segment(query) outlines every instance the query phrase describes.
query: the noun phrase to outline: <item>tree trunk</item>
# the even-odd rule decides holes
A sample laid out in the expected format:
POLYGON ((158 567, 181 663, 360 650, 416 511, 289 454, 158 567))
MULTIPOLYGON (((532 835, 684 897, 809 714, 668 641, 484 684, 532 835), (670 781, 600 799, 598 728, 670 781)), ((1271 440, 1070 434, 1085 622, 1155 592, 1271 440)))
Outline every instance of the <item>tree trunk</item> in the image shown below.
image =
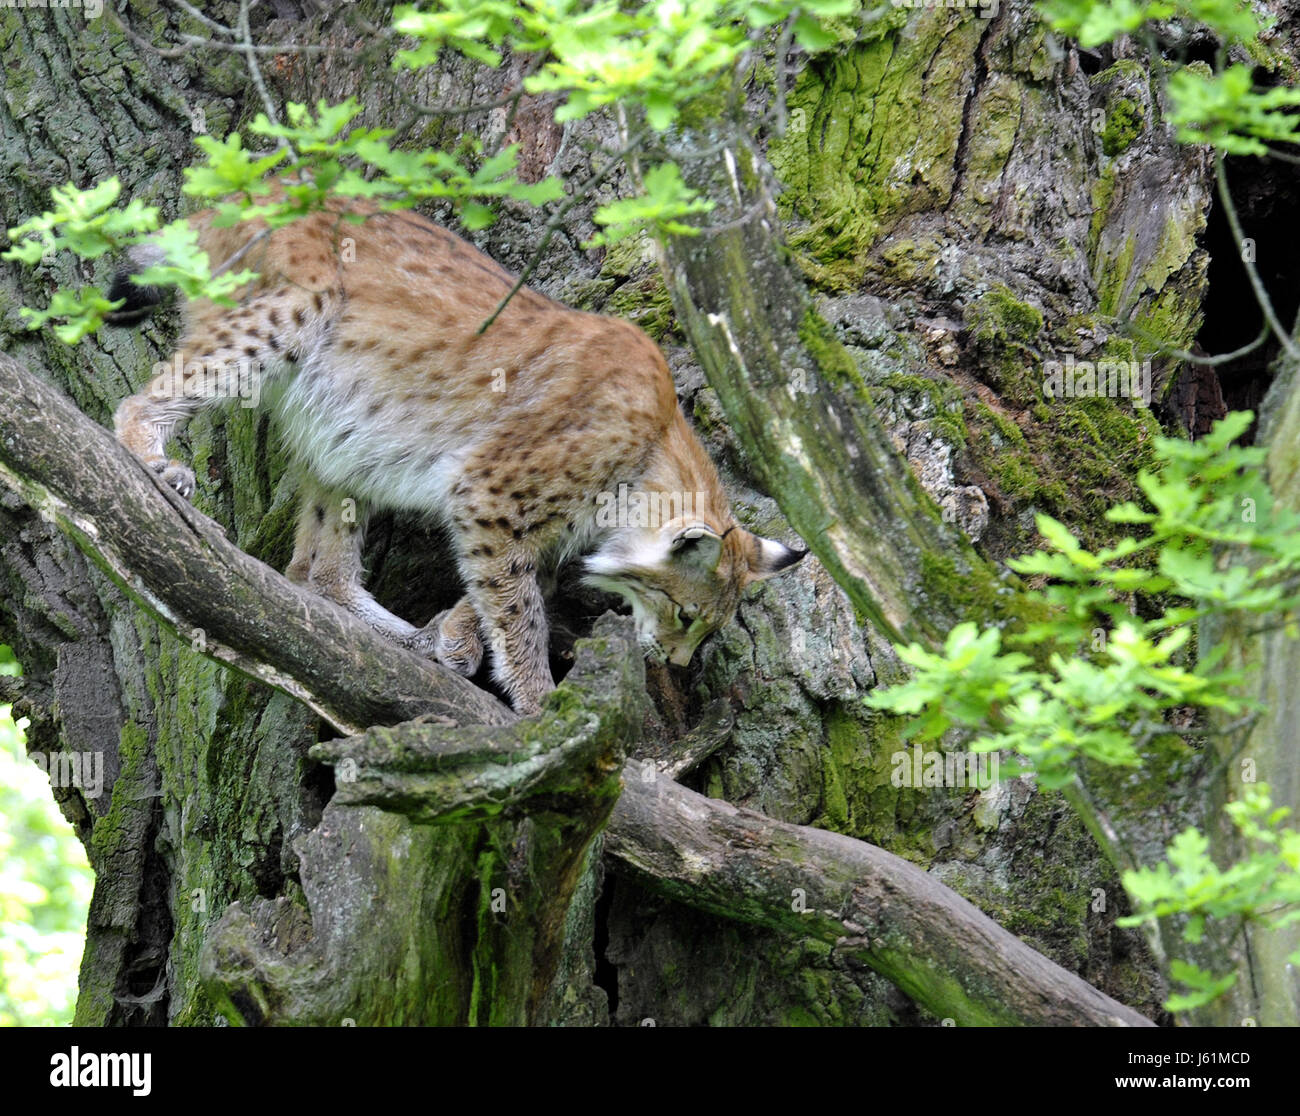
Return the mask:
MULTIPOLYGON (((637 245, 589 252, 591 202, 579 208, 532 280, 547 295, 637 321, 665 346, 687 411, 722 468, 745 526, 781 536, 787 519, 822 559, 754 593, 685 674, 620 666, 618 654, 578 649, 573 684, 599 705, 593 672, 610 676, 608 715, 555 798, 531 794, 511 816, 439 813, 491 748, 473 734, 455 737, 468 769, 427 758, 452 727, 378 728, 410 717, 415 673, 385 711, 315 701, 245 661, 208 657, 256 631, 171 632, 122 591, 136 560, 101 570, 55 527, 61 510, 32 496, 0 498, 0 640, 13 644, 26 671, 15 713, 32 719, 29 748, 104 753, 107 794, 97 799, 58 789, 97 870, 77 1022, 92 1025, 243 1022, 878 1023, 1005 1018, 912 979, 870 947, 837 942, 828 924, 802 934, 724 888, 722 900, 645 869, 620 843, 602 867, 599 839, 617 775, 613 737, 674 772, 705 756, 687 784, 786 826, 828 829, 911 861, 1043 955, 1149 1018, 1161 1018, 1162 981, 1140 935, 1113 926, 1125 905, 1114 869, 1066 803, 1023 780, 940 790, 895 785, 898 724, 863 709, 862 695, 900 672, 885 635, 934 641, 961 617, 1015 622, 996 562, 1032 543, 1032 511, 1046 509, 1096 541, 1104 504, 1129 497, 1158 423, 1144 408, 1111 398, 1042 401, 1042 359, 1152 356, 1117 332, 1115 317, 1129 312, 1165 344, 1191 344, 1206 293, 1206 166, 1200 153, 1171 144, 1138 63, 1121 59, 1089 78, 1026 12, 1007 6, 991 21, 965 11, 895 9, 870 33, 816 60, 766 58, 745 89, 751 124, 784 82, 788 126, 733 154, 740 197, 728 208, 726 157, 687 164, 724 204, 709 220, 740 224, 668 246, 668 284, 637 245), (386 1000, 384 956, 407 959, 386 1000), (646 687, 653 708, 613 698, 646 687), (1110 131, 1087 128, 1099 108, 1110 131), (768 158, 785 190, 764 179, 768 158)), ((84 27, 76 10, 0 10, 7 65, 0 129, 0 210, 10 226, 45 207, 49 185, 120 175, 125 190, 174 214, 193 127, 224 135, 261 109, 239 56, 211 51, 160 59, 104 19, 84 27)), ((254 578, 228 544, 278 570, 289 560, 295 483, 265 417, 239 409, 193 422, 183 445, 200 478, 195 504, 230 540, 189 512, 194 546, 254 578)), ((72 350, 19 328, 14 308, 91 277, 89 265, 56 264, 0 276, 2 346, 101 423, 168 353, 177 322, 167 313, 140 333, 111 329, 72 350)), ((383 44, 353 20, 388 21, 384 6, 357 4, 331 15, 255 25, 258 42, 316 42, 340 53, 277 56, 265 69, 273 97, 304 101, 358 94, 369 124, 393 124, 394 100, 384 65, 358 66, 383 44)), ((367 545, 370 580, 383 604, 417 623, 454 601, 441 541, 413 521, 381 517, 367 545)), ((590 168, 584 140, 614 136, 609 120, 556 127, 545 102, 527 101, 509 125, 528 171, 580 182, 590 168)), ((488 100, 518 76, 517 67, 490 74, 450 62, 411 87, 425 101, 488 100)), ((543 216, 509 207, 496 227, 471 238, 506 266, 521 269, 539 238, 543 216)), ((1098 797, 1134 816, 1132 843, 1148 855, 1188 819, 1165 820, 1160 791, 1134 806, 1097 774, 1098 797)), ((506 127, 501 113, 418 121, 408 141, 451 144, 461 128, 490 142, 506 127)), ((557 604, 561 656, 602 605, 566 585, 557 604)), ((190 20, 146 3, 129 12, 132 30, 159 43, 190 20)), ((476 701, 486 723, 496 702, 457 691, 439 715, 476 701)), ((526 747, 512 718, 502 717, 492 739, 526 747)), ((1153 355, 1158 393, 1173 383, 1174 365, 1153 355)), ((617 810, 645 805, 638 775, 617 810)), ((287 623, 340 624, 329 609, 287 623)))

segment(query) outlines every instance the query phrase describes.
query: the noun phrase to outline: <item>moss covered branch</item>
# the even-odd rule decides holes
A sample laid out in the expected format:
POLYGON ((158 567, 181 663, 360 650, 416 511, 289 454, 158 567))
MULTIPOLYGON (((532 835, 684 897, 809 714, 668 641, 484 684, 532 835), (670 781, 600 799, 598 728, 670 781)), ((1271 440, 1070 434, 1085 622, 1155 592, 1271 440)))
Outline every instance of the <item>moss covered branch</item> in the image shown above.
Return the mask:
MULTIPOLYGON (((205 987, 226 1016, 248 1022, 521 1022, 539 1020, 573 892, 589 866, 593 839, 609 818, 606 840, 619 860, 664 893, 731 918, 823 940, 886 975, 933 1012, 966 1023, 1140 1024, 1146 1021, 1028 948, 952 892, 901 859, 852 838, 782 823, 694 794, 637 762, 622 770, 625 791, 611 815, 622 747, 639 736, 644 688, 641 662, 626 631, 607 619, 539 719, 522 722, 477 688, 381 639, 349 615, 286 581, 227 542, 218 527, 170 493, 65 398, 12 360, 0 357, 0 477, 36 507, 45 511, 145 607, 181 633, 201 627, 214 657, 306 701, 339 724, 399 725, 321 746, 318 753, 349 770, 319 824, 296 844, 305 906, 285 898, 232 904, 211 931, 202 961, 205 987), (791 903, 796 893, 807 897, 806 914, 791 903)), ((673 771, 707 754, 725 734, 727 711, 712 709, 673 771)))
POLYGON ((168 490, 106 431, 83 415, 67 398, 11 358, 0 353, 0 479, 42 515, 56 522, 114 581, 195 650, 299 699, 342 731, 355 732, 373 724, 394 723, 425 713, 495 725, 515 719, 510 710, 466 680, 431 661, 395 647, 358 619, 318 595, 297 586, 230 543, 219 525, 168 490))
POLYGON ((625 776, 626 786, 611 819, 606 848, 619 864, 646 885, 694 907, 771 929, 823 941, 847 962, 866 965, 885 976, 935 1014, 963 1025, 1108 1026, 1152 1026, 1151 1022, 1040 955, 925 872, 889 852, 841 835, 778 821, 690 791, 633 760, 625 776))
POLYGON ((1005 599, 999 575, 941 515, 878 419, 854 361, 819 314, 779 235, 775 207, 768 197, 753 155, 737 130, 734 144, 719 143, 715 129, 684 139, 680 156, 694 185, 719 203, 701 235, 670 237, 666 245, 666 270, 674 307, 735 434, 758 475, 795 528, 864 615, 892 638, 936 642, 975 605, 988 617, 997 616, 1005 599))

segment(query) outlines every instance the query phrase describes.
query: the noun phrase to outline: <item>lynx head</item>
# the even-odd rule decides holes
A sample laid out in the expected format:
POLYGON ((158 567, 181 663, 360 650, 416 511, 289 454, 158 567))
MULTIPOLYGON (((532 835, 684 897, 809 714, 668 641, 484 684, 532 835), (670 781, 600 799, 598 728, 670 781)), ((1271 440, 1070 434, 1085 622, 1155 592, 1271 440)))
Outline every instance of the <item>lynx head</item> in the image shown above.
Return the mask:
POLYGON ((621 596, 631 605, 642 650, 651 661, 687 665, 700 642, 732 618, 743 590, 750 584, 772 576, 794 565, 807 553, 755 535, 734 524, 720 531, 700 520, 678 519, 637 537, 632 544, 614 545, 587 558, 585 582, 621 596))

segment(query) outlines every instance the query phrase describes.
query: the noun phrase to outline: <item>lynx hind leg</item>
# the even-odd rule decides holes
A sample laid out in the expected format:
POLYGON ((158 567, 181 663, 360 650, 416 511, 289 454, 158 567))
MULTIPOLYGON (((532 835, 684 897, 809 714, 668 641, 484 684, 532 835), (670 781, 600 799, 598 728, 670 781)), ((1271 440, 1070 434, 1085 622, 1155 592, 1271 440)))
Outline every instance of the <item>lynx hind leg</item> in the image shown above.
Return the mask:
POLYGON ((252 298, 236 309, 210 313, 184 336, 168 362, 155 365, 153 378, 144 390, 122 401, 114 415, 117 438, 183 496, 192 497, 195 486, 193 472, 182 463, 166 458, 165 443, 201 408, 237 398, 246 406, 257 406, 264 374, 282 369, 284 361, 309 345, 331 313, 332 292, 319 293, 288 287, 252 298))
POLYGON ((202 400, 169 393, 156 379, 147 391, 125 398, 115 411, 114 422, 116 436, 123 445, 138 457, 167 484, 187 500, 192 498, 196 487, 195 476, 191 469, 180 462, 167 457, 164 451, 166 443, 179 426, 183 426, 202 404, 202 400))
POLYGON ((423 653, 432 655, 441 664, 466 677, 476 674, 482 663, 484 653, 478 614, 467 594, 454 606, 437 614, 421 631, 415 648, 423 653))
POLYGON ((288 579, 306 585, 360 618, 381 634, 405 647, 415 647, 420 630, 382 607, 362 586, 363 570, 361 556, 367 510, 342 492, 330 489, 311 479, 303 483, 294 554, 286 571, 288 579))

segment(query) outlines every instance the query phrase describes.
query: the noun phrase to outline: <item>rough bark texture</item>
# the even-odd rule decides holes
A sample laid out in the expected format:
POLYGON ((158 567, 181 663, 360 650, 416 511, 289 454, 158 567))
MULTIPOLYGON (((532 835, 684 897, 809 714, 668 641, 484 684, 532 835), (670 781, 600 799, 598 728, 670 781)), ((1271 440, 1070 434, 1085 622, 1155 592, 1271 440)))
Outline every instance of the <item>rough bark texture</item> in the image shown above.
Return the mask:
MULTIPOLYGON (((217 631, 230 642, 205 648, 219 662, 235 662, 313 707, 357 711, 383 719, 416 712, 415 719, 316 746, 311 753, 334 766, 340 782, 318 825, 295 841, 302 895, 231 904, 209 929, 199 962, 204 987, 225 1018, 249 1024, 523 1024, 549 1022, 563 1009, 552 986, 566 953, 587 957, 585 946, 566 940, 569 927, 591 909, 589 851, 606 824, 615 854, 659 892, 726 915, 834 946, 844 956, 884 974, 928 1008, 964 1023, 1057 1023, 1135 1025, 1146 1021, 1039 955, 908 862, 850 838, 777 823, 751 813, 747 822, 682 787, 670 809, 666 780, 610 818, 626 749, 639 739, 647 711, 643 666, 629 620, 606 616, 576 649, 574 666, 538 717, 517 720, 462 680, 416 676, 409 706, 387 704, 390 684, 411 670, 410 656, 359 629, 365 668, 328 623, 230 625, 224 585, 233 570, 263 584, 262 596, 245 594, 244 610, 264 620, 272 615, 278 593, 305 614, 347 629, 356 622, 224 547, 192 548, 193 509, 172 515, 175 497, 123 457, 121 448, 28 371, 4 357, 0 384, 0 478, 35 506, 46 510, 96 563, 111 570, 164 623, 217 631), (453 826, 456 844, 476 840, 480 852, 472 866, 447 853, 427 826, 453 826), (113 476, 139 472, 138 490, 123 500, 100 483, 106 465, 113 476), (176 596, 176 566, 157 559, 160 553, 181 554, 184 592, 176 596), (798 881, 796 918, 784 913, 782 889, 798 881), (689 816, 714 821, 708 832, 677 824, 689 816), (117 553, 126 535, 135 540, 129 565, 117 553), (824 907, 808 912, 802 900, 810 888, 824 907), (471 689, 462 704, 446 697, 459 686, 471 689), (469 903, 476 918, 451 917, 469 903)), ((663 767, 684 772, 706 755, 730 722, 719 709, 663 767)), ((659 761, 649 761, 622 773, 638 791, 654 783, 659 761)))
MULTIPOLYGON (((1289 808, 1292 817, 1300 816, 1300 738, 1296 734, 1300 645, 1279 616, 1233 623, 1205 623, 1200 636, 1205 645, 1226 648, 1225 666, 1241 669, 1249 680, 1247 692, 1264 706, 1243 741, 1238 733, 1226 732, 1215 740, 1215 754, 1222 762, 1207 790, 1216 808, 1238 796, 1248 783, 1267 783, 1274 806, 1289 808)), ((1183 947, 1198 964, 1217 973, 1235 972, 1238 981, 1224 997, 1195 1013, 1197 1023, 1208 1026, 1239 1026, 1251 1021, 1260 1026, 1296 1026, 1300 1021, 1300 978, 1289 958, 1300 946, 1300 926, 1294 923, 1277 931, 1260 925, 1218 926, 1196 951, 1183 947)), ((1261 411, 1260 438, 1269 446, 1268 477, 1279 506, 1293 513, 1300 512, 1300 400, 1296 364, 1283 356, 1278 361, 1277 377, 1261 411)), ((1209 829, 1215 861, 1229 863, 1246 853, 1239 835, 1223 817, 1209 829)), ((1214 725, 1227 730, 1231 718, 1218 717, 1214 725)))
POLYGON ((1151 1026, 1150 1021, 1042 958, 924 872, 869 844, 824 831, 789 825, 697 794, 633 761, 615 811, 606 846, 611 856, 654 888, 697 907, 824 944, 838 966, 869 966, 936 1013, 970 1025, 1103 1026, 1151 1026), (762 892, 752 886, 755 878, 764 881, 762 892))
MULTIPOLYGON (((1031 544, 1033 511, 1046 509, 1097 542, 1105 504, 1130 497, 1157 419, 1125 399, 1042 400, 1043 359, 1153 359, 1159 416, 1176 367, 1119 333, 1117 317, 1129 313, 1160 341, 1185 348, 1195 338, 1206 293, 1207 168, 1202 153, 1172 144, 1142 63, 1103 55, 1099 69, 1051 41, 1027 10, 1006 4, 992 21, 967 10, 894 10, 869 34, 818 59, 766 57, 745 88, 752 114, 785 82, 789 125, 758 140, 780 183, 771 228, 785 238, 814 302, 793 326, 797 350, 732 316, 737 348, 773 354, 748 384, 712 358, 691 312, 710 290, 735 300, 739 278, 768 266, 747 225, 717 234, 671 292, 641 244, 588 252, 590 205, 579 208, 538 269, 535 286, 572 304, 633 318, 665 345, 686 409, 724 471, 745 526, 789 539, 782 511, 852 589, 846 594, 817 562, 756 592, 684 673, 648 668, 643 753, 664 765, 707 754, 690 784, 783 823, 859 837, 928 871, 1037 951, 1153 1019, 1165 990, 1139 935, 1113 927, 1124 903, 1115 873, 1066 803, 1018 779, 988 790, 896 787, 890 780, 899 726, 862 708, 861 695, 899 668, 874 618, 923 639, 941 635, 954 617, 1002 617, 998 579, 965 576, 1031 544), (742 386, 773 405, 781 428, 763 429, 742 386), (770 458, 763 447, 801 438, 806 457, 770 458), (814 399, 774 374, 794 358, 814 399), (914 480, 888 454, 889 443, 913 465, 914 480), (684 344, 697 343, 709 380, 684 344)), ((484 951, 501 945, 489 896, 530 839, 523 821, 428 826, 374 806, 344 805, 314 744, 344 747, 305 705, 204 657, 151 618, 28 503, 0 494, 0 640, 13 644, 25 669, 15 713, 32 718, 31 748, 103 751, 110 793, 93 801, 60 789, 98 873, 77 1021, 95 1025, 267 1018, 283 988, 315 988, 314 1020, 360 1017, 347 987, 332 998, 314 982, 322 957, 350 941, 356 912, 306 934, 303 912, 328 909, 332 885, 320 868, 346 842, 379 865, 371 898, 421 919, 460 914, 484 951)), ((771 921, 690 909, 612 859, 599 904, 600 858, 570 862, 572 896, 555 979, 533 1017, 565 1022, 893 1024, 935 1019, 823 935, 795 939, 771 921)), ((106 19, 87 26, 78 10, 0 10, 6 66, 0 116, 0 214, 10 226, 44 207, 50 185, 120 175, 127 194, 181 212, 178 187, 196 120, 220 136, 260 110, 237 55, 198 50, 167 60, 138 47, 106 19)), ((73 350, 20 329, 16 307, 44 304, 54 287, 106 277, 113 264, 60 261, 36 271, 0 271, 0 343, 101 423, 168 353, 176 318, 165 312, 141 332, 111 329, 73 350)), ((267 419, 236 408, 193 423, 177 453, 197 463, 197 506, 244 552, 282 570, 289 556, 294 487, 267 419)), ((381 66, 357 67, 358 56, 383 46, 351 19, 388 20, 382 4, 254 25, 260 42, 298 38, 344 48, 326 57, 274 56, 265 66, 273 97, 298 100, 359 95, 372 125, 404 117, 381 66)), ((457 598, 440 538, 417 523, 387 516, 374 523, 367 552, 371 581, 386 606, 418 623, 457 598)), ((557 128, 544 102, 528 103, 508 124, 531 172, 581 181, 590 163, 582 141, 614 134, 607 120, 557 128)), ((493 1006, 523 1002, 470 964, 473 941, 423 941, 410 972, 457 961, 457 979, 421 1018, 494 1020, 493 1006)), ((1138 820, 1130 839, 1145 858, 1191 819, 1164 796, 1197 766, 1191 750, 1158 761, 1148 790, 1116 785, 1102 797, 1138 820)), ((519 73, 450 65, 411 90, 428 102, 492 98, 519 73)), ((474 242, 517 271, 536 245, 544 218, 513 209, 474 242)), ((410 142, 451 145, 463 130, 490 140, 508 125, 501 113, 416 120, 410 142)), ((558 668, 605 605, 567 586, 556 605, 558 668)), ((128 13, 135 32, 158 39, 192 21, 146 0, 128 13)), ((370 1020, 414 1018, 415 1005, 375 1003, 370 1020)), ((760 185, 761 159, 741 160, 747 192, 760 185)), ((368 735, 352 743, 381 751, 394 741, 368 735)), ((383 791, 362 779, 343 796, 383 791)), ((193 545, 220 546, 201 526, 193 545)))

